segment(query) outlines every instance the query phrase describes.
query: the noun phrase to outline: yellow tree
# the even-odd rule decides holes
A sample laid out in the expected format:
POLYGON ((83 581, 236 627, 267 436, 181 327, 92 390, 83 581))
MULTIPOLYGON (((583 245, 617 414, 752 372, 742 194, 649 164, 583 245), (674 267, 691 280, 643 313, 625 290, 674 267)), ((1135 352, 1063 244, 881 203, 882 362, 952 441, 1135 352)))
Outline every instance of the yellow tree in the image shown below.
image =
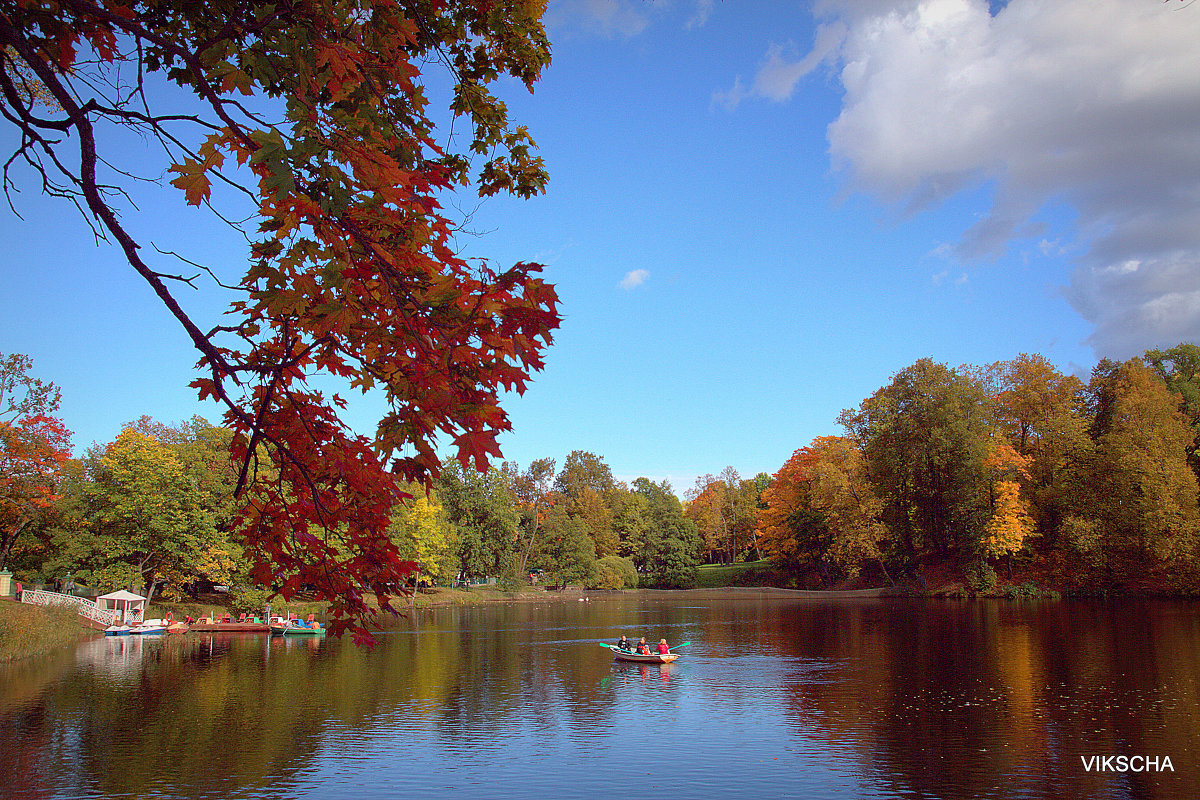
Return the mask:
POLYGON ((583 486, 571 501, 570 512, 581 520, 593 542, 598 559, 616 552, 619 544, 618 536, 613 526, 613 515, 601 494, 590 486, 583 486))
POLYGON ((131 578, 139 582, 150 597, 173 576, 191 575, 220 541, 212 509, 213 504, 172 448, 146 433, 127 426, 100 456, 94 482, 86 488, 92 509, 87 524, 96 537, 95 555, 102 563, 94 572, 97 581, 117 585, 131 578))
POLYGON ((1083 403, 1083 385, 1076 377, 1064 375, 1042 356, 1022 354, 1010 361, 993 363, 987 370, 987 378, 995 399, 994 406, 997 426, 1018 453, 1027 459, 1025 465, 1028 475, 1023 479, 1031 514, 1046 535, 1058 530, 1076 491, 1070 479, 1075 464, 1086 455, 1092 444, 1087 434, 1089 422, 1083 403))
POLYGON ((757 511, 758 487, 754 480, 743 481, 733 466, 728 466, 717 476, 705 475, 698 478, 693 489, 688 491, 689 503, 685 514, 695 522, 703 537, 710 557, 717 553, 731 563, 739 558, 743 550, 754 549, 756 558, 762 554, 757 541, 757 511))
POLYGON ((1196 435, 1190 420, 1179 410, 1180 400, 1143 364, 1135 359, 1125 363, 1116 371, 1108 430, 1099 437, 1095 462, 1097 490, 1095 496, 1109 527, 1109 540, 1166 561, 1185 559, 1195 562, 1200 513, 1197 503, 1197 481, 1187 462, 1188 450, 1196 435))
POLYGON ((885 565, 885 551, 891 534, 881 519, 883 504, 871 488, 862 451, 852 440, 841 437, 820 437, 811 445, 814 456, 808 488, 810 506, 823 515, 829 540, 826 557, 851 576, 857 575, 865 561, 878 563, 885 577, 892 582, 885 565))
POLYGON ((685 517, 694 523, 702 538, 707 562, 718 561, 726 551, 729 534, 729 520, 724 509, 724 494, 723 485, 709 474, 698 478, 695 487, 687 492, 688 502, 684 510, 685 517))
POLYGON ((1022 548, 1034 529, 1034 521, 1031 515, 1028 501, 1022 496, 1021 481, 1029 482, 1030 476, 1027 468, 1029 461, 1004 440, 993 440, 984 464, 989 476, 991 487, 992 513, 985 529, 985 535, 981 544, 984 558, 993 558, 1010 554, 1022 548))
POLYGON ((453 529, 433 492, 427 494, 419 494, 413 499, 394 508, 388 533, 402 557, 417 564, 420 572, 436 580, 447 577, 448 566, 457 543, 453 529))

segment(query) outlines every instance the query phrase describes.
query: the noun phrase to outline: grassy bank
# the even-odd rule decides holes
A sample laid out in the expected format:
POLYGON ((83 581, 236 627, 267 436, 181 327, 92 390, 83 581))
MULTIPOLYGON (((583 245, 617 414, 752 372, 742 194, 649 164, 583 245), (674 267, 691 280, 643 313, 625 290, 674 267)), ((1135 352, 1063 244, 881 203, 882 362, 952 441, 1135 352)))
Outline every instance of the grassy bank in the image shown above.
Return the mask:
POLYGON ((769 560, 721 565, 703 565, 698 568, 697 588, 720 588, 724 587, 769 585, 772 569, 769 560))
POLYGON ((64 646, 94 632, 80 624, 77 614, 70 608, 53 608, 25 605, 13 602, 0 602, 0 663, 34 657, 64 646))

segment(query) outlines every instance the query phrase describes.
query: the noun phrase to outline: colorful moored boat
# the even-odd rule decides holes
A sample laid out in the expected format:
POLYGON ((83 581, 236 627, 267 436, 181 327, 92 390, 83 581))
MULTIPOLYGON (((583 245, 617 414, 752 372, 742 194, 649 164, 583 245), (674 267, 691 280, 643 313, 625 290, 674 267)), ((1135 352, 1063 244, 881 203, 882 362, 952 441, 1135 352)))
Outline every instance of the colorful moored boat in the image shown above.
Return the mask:
POLYGON ((148 635, 163 634, 167 632, 168 623, 160 619, 153 619, 131 625, 118 624, 110 626, 104 630, 105 635, 112 636, 135 635, 148 635))
POLYGON ((270 626, 268 622, 257 616, 242 613, 236 621, 228 613, 224 617, 214 616, 204 616, 189 625, 188 630, 193 632, 254 633, 264 633, 270 630, 270 626))
POLYGON ((273 621, 270 626, 271 635, 299 636, 317 636, 326 634, 326 630, 321 624, 310 617, 306 622, 296 619, 273 621))

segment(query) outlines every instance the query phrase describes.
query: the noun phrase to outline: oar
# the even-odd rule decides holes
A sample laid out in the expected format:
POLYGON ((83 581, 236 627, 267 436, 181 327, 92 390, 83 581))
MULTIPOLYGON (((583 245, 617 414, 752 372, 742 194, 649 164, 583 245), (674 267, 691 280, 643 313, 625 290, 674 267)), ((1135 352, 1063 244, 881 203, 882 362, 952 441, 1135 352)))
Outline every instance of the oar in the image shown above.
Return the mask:
POLYGON ((669 648, 669 652, 693 644, 689 641, 676 646, 672 648, 669 648))

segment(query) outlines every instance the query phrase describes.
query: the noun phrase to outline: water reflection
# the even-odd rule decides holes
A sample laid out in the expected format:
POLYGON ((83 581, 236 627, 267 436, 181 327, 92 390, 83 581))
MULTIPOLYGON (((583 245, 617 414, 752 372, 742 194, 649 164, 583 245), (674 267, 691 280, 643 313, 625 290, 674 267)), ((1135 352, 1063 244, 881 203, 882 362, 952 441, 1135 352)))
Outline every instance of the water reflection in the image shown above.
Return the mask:
POLYGON ((617 773, 640 789, 668 788, 678 797, 737 795, 859 797, 1200 797, 1196 763, 1200 695, 1200 614, 1183 602, 960 603, 911 601, 802 602, 756 597, 731 601, 621 598, 600 602, 434 609, 401 621, 369 652, 333 639, 231 634, 95 638, 64 655, 0 671, 0 724, 6 743, 0 797, 211 797, 424 796, 455 789, 490 798, 547 790, 564 797, 608 796, 617 773), (693 644, 670 666, 615 662, 595 644, 623 634, 693 644), (1084 770, 1080 758, 1095 755, 1169 755, 1175 772, 1105 773, 1084 770))

